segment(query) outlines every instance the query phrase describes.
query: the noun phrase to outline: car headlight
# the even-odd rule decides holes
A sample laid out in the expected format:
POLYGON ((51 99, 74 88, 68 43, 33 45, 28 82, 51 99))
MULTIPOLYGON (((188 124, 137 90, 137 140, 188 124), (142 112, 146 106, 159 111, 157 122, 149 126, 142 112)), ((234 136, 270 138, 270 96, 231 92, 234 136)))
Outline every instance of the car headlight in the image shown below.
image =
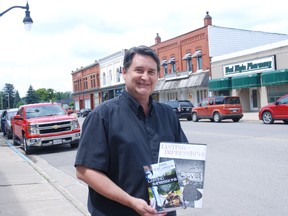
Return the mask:
POLYGON ((28 127, 28 133, 31 134, 38 134, 39 132, 37 124, 30 124, 28 127))
POLYGON ((72 120, 71 123, 71 129, 73 130, 78 128, 79 127, 80 127, 78 120, 72 120))

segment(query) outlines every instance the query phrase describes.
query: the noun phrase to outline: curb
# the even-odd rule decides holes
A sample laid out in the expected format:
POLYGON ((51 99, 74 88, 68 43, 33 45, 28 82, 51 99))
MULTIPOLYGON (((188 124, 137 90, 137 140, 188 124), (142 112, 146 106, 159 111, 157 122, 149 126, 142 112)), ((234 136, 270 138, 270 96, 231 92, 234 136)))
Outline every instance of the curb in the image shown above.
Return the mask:
MULTIPOLYGON (((90 214, 87 209, 87 206, 84 205, 78 200, 67 190, 60 184, 54 179, 45 172, 38 166, 29 158, 18 150, 8 141, 2 138, 0 138, 1 139, 8 145, 10 149, 11 149, 18 155, 23 159, 38 173, 53 187, 61 194, 76 208, 84 215, 82 216, 90 216, 90 214)), ((59 170, 53 167, 54 169, 59 171, 62 172, 67 178, 67 174, 66 174, 59 170)), ((73 178, 70 176, 68 176, 68 178, 73 178)))

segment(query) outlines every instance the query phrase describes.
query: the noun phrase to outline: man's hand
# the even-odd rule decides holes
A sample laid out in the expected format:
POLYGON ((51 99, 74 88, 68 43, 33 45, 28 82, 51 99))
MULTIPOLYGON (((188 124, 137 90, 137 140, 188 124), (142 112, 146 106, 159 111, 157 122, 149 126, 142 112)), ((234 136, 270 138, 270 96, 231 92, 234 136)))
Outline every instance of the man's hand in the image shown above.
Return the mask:
POLYGON ((146 201, 142 199, 136 198, 134 198, 131 204, 131 208, 133 208, 136 212, 142 216, 163 216, 167 215, 167 213, 163 213, 159 214, 155 209, 148 205, 146 201))

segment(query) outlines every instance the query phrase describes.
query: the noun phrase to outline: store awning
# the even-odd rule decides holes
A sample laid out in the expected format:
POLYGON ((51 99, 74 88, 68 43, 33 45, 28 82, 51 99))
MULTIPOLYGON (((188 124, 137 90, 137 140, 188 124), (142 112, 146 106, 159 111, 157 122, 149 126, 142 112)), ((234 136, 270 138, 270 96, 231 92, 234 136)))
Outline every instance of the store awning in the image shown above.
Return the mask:
POLYGON ((260 79, 260 75, 258 74, 249 74, 251 75, 237 76, 232 77, 232 87, 233 89, 244 88, 257 87, 261 86, 260 79))
POLYGON ((199 87, 207 87, 208 85, 208 76, 209 78, 208 72, 203 72, 199 73, 193 73, 187 78, 180 78, 171 80, 159 79, 157 84, 154 90, 154 92, 164 91, 171 90, 180 89, 194 87, 194 88, 199 87))
POLYGON ((208 87, 208 84, 209 76, 208 72, 202 72, 198 73, 193 73, 191 74, 187 83, 187 86, 185 87, 208 87))
POLYGON ((228 90, 232 88, 232 84, 231 79, 230 77, 226 78, 216 79, 209 80, 208 85, 209 91, 215 91, 228 90))
POLYGON ((163 85, 164 85, 165 81, 164 79, 158 79, 157 83, 155 87, 154 91, 157 92, 161 90, 163 85))
POLYGON ((161 89, 162 91, 164 90, 168 90, 177 89, 177 88, 179 84, 180 80, 170 80, 168 81, 167 81, 163 84, 161 89))
POLYGON ((282 70, 276 70, 267 72, 263 72, 261 75, 262 83, 263 86, 280 85, 284 84, 288 84, 288 69, 284 69, 282 70))

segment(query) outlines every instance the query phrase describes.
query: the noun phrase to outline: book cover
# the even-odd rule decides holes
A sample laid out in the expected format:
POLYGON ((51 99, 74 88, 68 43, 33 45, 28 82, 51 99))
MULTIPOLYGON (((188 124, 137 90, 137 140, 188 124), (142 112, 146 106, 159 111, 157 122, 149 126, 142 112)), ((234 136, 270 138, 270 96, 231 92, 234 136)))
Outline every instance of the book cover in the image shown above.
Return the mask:
POLYGON ((205 167, 207 144, 184 143, 162 142, 161 141, 160 145, 158 162, 162 162, 173 159, 177 168, 177 173, 179 184, 183 193, 181 198, 185 207, 196 208, 202 208, 203 193, 204 187, 204 181, 205 167))
POLYGON ((147 165, 143 166, 145 175, 147 182, 148 191, 149 195, 150 205, 157 210, 158 213, 164 212, 168 212, 176 210, 183 207, 183 202, 181 199, 182 195, 182 191, 179 184, 176 171, 175 164, 174 160, 167 160, 167 161, 155 164, 147 165))

